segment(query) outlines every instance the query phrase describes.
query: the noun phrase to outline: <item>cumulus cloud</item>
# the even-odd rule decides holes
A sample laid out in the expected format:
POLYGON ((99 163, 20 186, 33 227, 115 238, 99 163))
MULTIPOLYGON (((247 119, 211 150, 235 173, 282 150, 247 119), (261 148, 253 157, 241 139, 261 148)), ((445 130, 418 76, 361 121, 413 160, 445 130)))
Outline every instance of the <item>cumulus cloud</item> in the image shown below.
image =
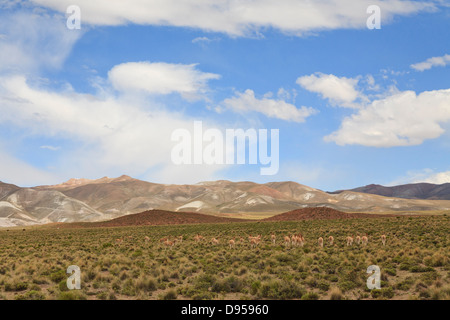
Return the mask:
POLYGON ((443 134, 445 130, 441 126, 441 124, 450 122, 450 89, 427 91, 417 94, 413 91, 396 92, 384 98, 372 101, 367 107, 362 107, 357 113, 345 118, 337 131, 325 137, 325 141, 332 141, 340 145, 349 145, 353 144, 376 147, 413 146, 421 144, 424 140, 437 138, 443 134))
MULTIPOLYGON (((149 109, 146 99, 129 101, 125 97, 112 95, 103 97, 78 93, 69 88, 56 92, 37 85, 30 85, 24 76, 2 76, 0 80, 0 125, 10 126, 21 130, 24 137, 43 138, 50 142, 52 138, 69 140, 71 145, 64 148, 64 152, 58 153, 58 160, 52 165, 54 174, 65 179, 73 176, 96 177, 99 171, 112 176, 127 173, 138 177, 152 168, 158 167, 162 170, 171 163, 170 153, 174 143, 170 140, 173 130, 180 128, 191 129, 194 120, 183 114, 166 111, 160 108, 149 109)), ((23 183, 29 180, 17 170, 17 177, 9 173, 9 165, 0 165, 0 176, 13 182, 23 183)), ((42 178, 41 183, 50 183, 49 179, 50 175, 40 175, 36 173, 32 177, 42 178)), ((191 176, 192 182, 197 181, 196 176, 191 176)))
POLYGON ((426 168, 427 169, 412 171, 408 171, 406 176, 401 178, 394 181, 389 184, 391 186, 414 183, 428 183, 439 184, 450 183, 450 171, 436 172, 432 169, 426 168))
POLYGON ((429 176, 424 179, 421 180, 424 182, 439 184, 450 183, 450 171, 444 171, 446 172, 442 172, 434 173, 430 174, 429 176))
POLYGON ((443 55, 445 56, 433 57, 432 57, 422 62, 417 63, 411 65, 411 68, 415 69, 417 71, 425 71, 437 66, 445 67, 446 65, 450 64, 450 55, 448 54, 443 55))
MULTIPOLYGON (((249 0, 238 1, 230 0, 192 0, 188 1, 170 0, 128 0, 125 5, 124 0, 79 0, 75 3, 82 9, 82 17, 83 23, 98 25, 121 25, 131 23, 147 25, 165 25, 181 27, 187 27, 228 34, 232 36, 242 36, 258 34, 263 29, 272 28, 288 33, 301 35, 308 32, 346 28, 366 28, 366 21, 368 17, 366 10, 369 5, 379 5, 383 14, 383 23, 388 23, 396 16, 404 16, 435 8, 435 4, 424 1, 394 0, 335 0, 313 1, 285 0, 274 1, 270 0, 255 1, 249 0)), ((64 12, 68 6, 73 4, 73 0, 31 0, 36 4, 64 12)))
POLYGON ((222 102, 222 106, 227 109, 229 109, 239 113, 258 112, 263 114, 268 117, 289 121, 300 122, 304 122, 306 118, 316 113, 317 111, 310 107, 303 106, 299 108, 292 104, 286 102, 280 99, 272 99, 267 94, 261 99, 256 98, 253 90, 247 89, 244 93, 237 92, 234 97, 226 99, 222 102))
POLYGON ((338 77, 332 74, 315 73, 315 74, 299 77, 296 82, 298 84, 306 90, 320 94, 322 98, 327 99, 333 104, 348 107, 358 107, 358 105, 354 103, 357 100, 366 100, 365 96, 356 88, 360 79, 354 78, 338 77))
POLYGON ((334 142, 339 145, 359 145, 377 147, 386 147, 418 145, 429 139, 433 139, 442 135, 445 131, 441 125, 450 121, 450 89, 424 92, 418 95, 413 91, 400 92, 394 85, 381 93, 366 95, 365 91, 381 91, 380 86, 376 84, 372 75, 360 76, 355 78, 339 77, 332 74, 315 73, 315 74, 299 77, 296 82, 306 90, 317 93, 324 99, 328 100, 333 105, 357 109, 354 114, 343 119, 340 128, 323 139, 329 142, 334 142))
POLYGON ((113 67, 108 73, 108 77, 115 89, 128 92, 142 91, 151 94, 163 94, 178 93, 191 96, 205 92, 207 89, 207 82, 212 79, 220 79, 219 75, 211 73, 205 73, 200 71, 196 68, 196 64, 173 64, 158 62, 128 62, 113 67))

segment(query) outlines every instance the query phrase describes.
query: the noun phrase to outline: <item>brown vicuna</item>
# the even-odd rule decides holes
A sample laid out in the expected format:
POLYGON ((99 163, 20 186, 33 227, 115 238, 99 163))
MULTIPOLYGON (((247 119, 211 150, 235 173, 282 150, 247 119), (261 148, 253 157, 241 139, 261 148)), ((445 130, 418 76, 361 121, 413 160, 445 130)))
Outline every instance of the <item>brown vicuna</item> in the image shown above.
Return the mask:
POLYGON ((357 245, 359 245, 361 241, 361 239, 359 235, 355 237, 357 238, 355 240, 357 245))
POLYGON ((386 243, 386 235, 383 234, 381 237, 381 240, 384 247, 386 243))
POLYGON ((260 238, 256 237, 254 237, 250 240, 250 244, 251 248, 256 248, 256 247, 259 243, 260 242, 260 238))
POLYGON ((367 236, 363 236, 361 239, 362 245, 365 246, 367 245, 368 241, 368 237, 367 236))
POLYGON ((347 244, 347 246, 352 246, 353 242, 353 238, 349 236, 346 238, 347 244))
POLYGON ((166 237, 164 237, 160 239, 159 242, 162 243, 163 243, 169 239, 166 237))
POLYGON ((291 238, 291 245, 294 246, 303 246, 303 242, 304 240, 301 234, 296 234, 298 235, 292 235, 291 238))
POLYGON ((318 238, 318 243, 319 247, 322 247, 323 249, 323 238, 321 237, 318 238))
POLYGON ((250 236, 249 239, 250 241, 255 240, 254 242, 257 244, 259 244, 260 240, 261 242, 262 236, 260 233, 259 235, 255 236, 250 236))
POLYGON ((171 240, 167 239, 163 242, 166 247, 172 247, 176 244, 175 243, 174 241, 169 241, 171 240))
POLYGON ((271 240, 272 244, 275 244, 276 242, 276 235, 272 233, 271 236, 271 240))
POLYGON ((333 236, 329 236, 329 242, 332 247, 334 244, 334 237, 333 236))
POLYGON ((229 241, 229 245, 230 249, 235 248, 235 241, 236 240, 232 239, 230 240, 229 241))
POLYGON ((194 236, 194 238, 195 242, 199 242, 203 240, 204 238, 204 237, 198 234, 194 236))
POLYGON ((251 234, 248 238, 250 242, 252 248, 256 247, 260 242, 262 237, 261 235, 255 236, 251 236, 251 234))
POLYGON ((296 240, 297 242, 296 237, 295 235, 291 235, 290 238, 290 245, 292 246, 296 246, 296 240))
POLYGON ((298 246, 299 244, 302 248, 304 246, 305 242, 305 240, 302 234, 300 234, 302 233, 298 234, 297 238, 298 242, 298 246))
POLYGON ((291 242, 291 238, 288 236, 284 236, 284 245, 286 246, 290 246, 291 242))

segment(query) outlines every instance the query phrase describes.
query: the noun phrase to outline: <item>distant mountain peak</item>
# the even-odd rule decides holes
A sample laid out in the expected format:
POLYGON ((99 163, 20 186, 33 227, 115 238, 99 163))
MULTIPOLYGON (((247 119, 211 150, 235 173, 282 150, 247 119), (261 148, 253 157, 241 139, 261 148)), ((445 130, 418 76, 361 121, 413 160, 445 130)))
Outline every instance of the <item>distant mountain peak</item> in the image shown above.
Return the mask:
POLYGON ((232 183, 231 181, 227 180, 216 180, 214 181, 202 181, 195 184, 198 185, 214 185, 227 184, 232 183))
POLYGON ((62 183, 62 185, 77 185, 84 184, 84 183, 92 181, 92 180, 81 178, 72 178, 68 180, 67 181, 62 183))
POLYGON ((118 182, 119 181, 128 181, 135 180, 135 179, 127 175, 121 175, 120 177, 112 179, 112 181, 118 182))
POLYGON ((126 175, 121 176, 116 178, 110 178, 107 176, 97 179, 76 178, 72 178, 60 184, 54 185, 38 186, 37 189, 69 189, 91 184, 101 184, 114 182, 131 181, 136 180, 131 177, 126 175))
MULTIPOLYGON (((450 183, 436 184, 421 182, 423 183, 415 183, 392 186, 384 186, 376 184, 372 184, 357 188, 346 191, 351 191, 364 193, 384 196, 408 199, 440 200, 450 200, 450 183)), ((331 193, 341 193, 347 190, 340 190, 331 193)))

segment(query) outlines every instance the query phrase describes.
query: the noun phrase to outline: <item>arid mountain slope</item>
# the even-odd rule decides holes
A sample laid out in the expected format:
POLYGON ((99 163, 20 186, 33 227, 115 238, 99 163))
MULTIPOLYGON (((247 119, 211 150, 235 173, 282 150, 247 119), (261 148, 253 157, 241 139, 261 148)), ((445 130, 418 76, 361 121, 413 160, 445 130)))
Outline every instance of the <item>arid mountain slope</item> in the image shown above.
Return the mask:
POLYGON ((16 185, 4 183, 0 181, 0 201, 4 199, 3 198, 16 191, 20 189, 20 187, 16 186, 16 185))
POLYGON ((412 200, 386 197, 350 191, 345 191, 338 194, 331 194, 293 182, 274 182, 263 184, 245 181, 241 182, 233 182, 224 180, 204 182, 193 185, 168 185, 151 183, 131 178, 126 175, 116 179, 104 178, 86 183, 78 183, 70 187, 66 183, 59 186, 45 187, 40 187, 48 190, 57 189, 69 197, 82 201, 94 209, 112 216, 117 216, 155 209, 174 211, 188 211, 209 213, 266 212, 280 213, 305 207, 324 206, 345 211, 367 211, 426 210, 445 209, 450 208, 450 201, 412 200))
POLYGON ((275 214, 308 207, 326 207, 342 211, 355 212, 405 211, 434 210, 450 210, 450 200, 409 199, 389 197, 351 191, 343 191, 336 194, 332 194, 293 182, 274 182, 263 184, 245 181, 241 182, 233 182, 224 180, 204 182, 192 185, 171 185, 151 183, 126 176, 116 178, 105 177, 97 180, 73 179, 59 185, 22 188, 4 183, 0 183, 0 226, 36 224, 59 222, 101 221, 151 210, 183 211, 216 214, 226 213, 231 215, 235 213, 270 213, 275 214))
MULTIPOLYGON (((389 197, 393 197, 409 199, 416 199, 439 200, 450 200, 450 183, 440 184, 441 185, 426 183, 417 183, 415 184, 408 184, 388 187, 380 185, 374 184, 369 185, 362 187, 351 189, 350 191, 362 193, 374 194, 389 197)), ((344 192, 341 190, 339 191, 333 192, 334 194, 344 192)))
POLYGON ((39 190, 28 188, 20 188, 11 188, 10 192, 5 192, 0 201, 0 227, 20 226, 56 222, 92 221, 103 220, 111 217, 90 207, 81 201, 71 198, 56 190, 39 190))

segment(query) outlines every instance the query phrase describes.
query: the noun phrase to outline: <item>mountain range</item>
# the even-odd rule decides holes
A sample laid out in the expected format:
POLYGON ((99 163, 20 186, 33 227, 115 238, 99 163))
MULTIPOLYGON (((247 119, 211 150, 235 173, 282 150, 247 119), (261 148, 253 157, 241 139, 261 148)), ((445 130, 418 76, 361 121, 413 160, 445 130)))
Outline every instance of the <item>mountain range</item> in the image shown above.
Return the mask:
POLYGON ((0 226, 6 227, 61 222, 87 222, 104 221, 123 216, 155 209, 179 212, 197 212, 229 217, 242 213, 268 213, 275 214, 308 207, 325 207, 348 212, 416 211, 425 210, 450 210, 450 191, 446 196, 440 191, 426 193, 435 198, 410 199, 372 194, 368 192, 377 189, 349 190, 329 193, 290 181, 260 184, 246 181, 234 182, 223 180, 205 182, 189 185, 160 184, 143 181, 126 176, 115 178, 105 177, 97 180, 81 179, 73 179, 58 185, 39 186, 30 188, 23 188, 10 184, 0 182, 0 226))
MULTIPOLYGON (((417 183, 413 184, 409 184, 394 186, 387 187, 382 185, 372 184, 365 186, 352 189, 346 191, 349 191, 379 195, 389 197, 395 197, 409 199, 417 199, 440 200, 450 200, 450 183, 439 184, 423 183, 417 183)), ((343 192, 344 190, 332 192, 334 194, 343 192)))

